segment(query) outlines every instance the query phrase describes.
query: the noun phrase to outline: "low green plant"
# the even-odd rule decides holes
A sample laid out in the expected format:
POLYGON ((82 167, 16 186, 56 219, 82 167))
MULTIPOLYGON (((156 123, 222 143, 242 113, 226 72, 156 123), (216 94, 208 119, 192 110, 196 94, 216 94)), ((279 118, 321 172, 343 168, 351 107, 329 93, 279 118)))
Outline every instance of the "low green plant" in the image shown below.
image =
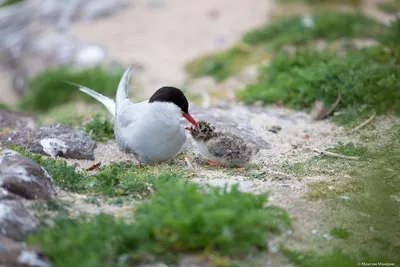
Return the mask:
POLYGON ((139 245, 145 245, 143 237, 137 227, 131 225, 120 219, 116 219, 109 215, 101 214, 90 218, 82 216, 74 219, 62 217, 55 217, 53 226, 44 227, 28 238, 28 243, 33 244, 41 248, 46 255, 51 259, 53 266, 61 267, 64 266, 82 266, 93 267, 120 266, 118 267, 129 266, 126 261, 131 260, 132 255, 127 254, 127 252, 139 250, 139 245))
POLYGON ((86 123, 82 126, 83 130, 89 134, 94 140, 99 141, 104 141, 115 138, 114 133, 114 126, 113 122, 110 121, 101 117, 101 116, 97 114, 93 116, 92 120, 86 123))
POLYGON ((298 109, 309 108, 317 100, 321 100, 327 105, 333 104, 337 96, 340 89, 343 96, 336 110, 346 111, 335 118, 340 125, 359 119, 359 115, 369 115, 374 111, 379 114, 390 111, 400 115, 400 86, 399 88, 400 67, 396 64, 395 60, 380 62, 366 50, 359 51, 351 55, 341 56, 325 51, 319 52, 301 49, 292 56, 285 53, 279 55, 271 61, 269 66, 260 67, 258 82, 254 84, 250 84, 236 94, 249 104, 259 100, 265 103, 273 103, 280 102, 290 107, 298 109))
POLYGON ((237 253, 243 254, 252 250, 266 249, 268 240, 271 233, 278 233, 280 229, 291 227, 291 222, 285 210, 275 206, 265 206, 267 196, 240 192, 237 186, 226 188, 203 187, 185 180, 175 179, 168 179, 148 201, 137 205, 135 221, 130 223, 101 214, 91 218, 82 217, 75 219, 62 218, 56 219, 53 226, 43 228, 30 237, 28 243, 38 245, 52 260, 55 266, 129 266, 143 260, 154 260, 157 255, 162 256, 165 261, 176 260, 178 254, 184 252, 204 252, 237 257, 237 253))
POLYGON ((283 45, 290 44, 299 45, 317 39, 322 39, 330 41, 342 38, 368 38, 375 39, 378 34, 385 31, 386 27, 361 13, 339 12, 323 12, 309 15, 293 16, 280 18, 258 29, 253 30, 245 34, 243 37, 244 42, 252 45, 271 44, 278 48, 283 45))
POLYGON ((67 202, 57 198, 50 198, 49 200, 45 201, 38 201, 33 203, 30 207, 34 212, 36 217, 40 220, 41 225, 47 225, 47 224, 52 222, 52 218, 56 216, 61 217, 68 217, 69 211, 68 212, 68 208, 71 204, 67 202))
POLYGON ((351 234, 347 229, 340 227, 335 227, 331 229, 330 234, 330 235, 335 237, 337 238, 344 239, 348 239, 351 234))
POLYGON ((398 62, 400 57, 400 51, 399 53, 400 48, 400 44, 399 46, 400 40, 400 16, 399 16, 394 20, 392 21, 387 32, 387 34, 384 34, 380 36, 380 41, 385 44, 389 46, 393 49, 396 49, 398 62))
POLYGON ((6 0, 6 1, 1 4, 0 3, 0 8, 5 7, 9 5, 11 5, 19 3, 25 1, 23 0, 6 0))
POLYGON ((123 72, 123 69, 113 69, 109 70, 99 66, 83 69, 77 69, 68 65, 64 65, 53 69, 49 69, 41 72, 32 78, 29 82, 29 91, 24 95, 19 104, 19 108, 30 111, 44 112, 55 106, 68 102, 78 97, 86 101, 95 101, 94 99, 81 92, 76 87, 65 82, 72 82, 83 85, 95 90, 100 93, 109 96, 113 96, 123 72))
POLYGON ((154 190, 158 190, 155 184, 163 183, 171 179, 185 179, 183 171, 172 167, 166 164, 162 164, 150 167, 146 166, 141 169, 134 165, 122 162, 116 163, 112 163, 106 166, 100 168, 98 172, 90 175, 84 171, 77 171, 77 164, 69 165, 66 161, 59 159, 55 159, 32 153, 25 149, 11 145, 9 148, 15 150, 23 155, 32 159, 45 168, 49 174, 53 177, 54 183, 61 188, 70 191, 82 193, 98 193, 110 196, 126 196, 131 195, 140 198, 147 196, 154 190))
MULTIPOLYGON (((281 248, 282 253, 288 260, 290 262, 294 264, 298 267, 313 267, 317 266, 336 267, 336 266, 347 267, 357 266, 360 261, 355 258, 355 257, 337 249, 327 253, 319 253, 312 251, 290 250, 286 248, 281 248)), ((367 257, 363 261, 367 262, 367 257)))
POLYGON ((241 70, 243 66, 250 64, 259 63, 267 57, 266 51, 253 49, 248 50, 238 47, 234 47, 225 51, 216 53, 202 57, 197 58, 187 63, 185 67, 189 74, 193 77, 198 77, 210 75, 217 81, 220 81, 241 70))
POLYGON ((347 143, 338 142, 338 143, 334 145, 327 149, 327 151, 345 155, 350 156, 363 156, 367 154, 368 150, 368 148, 362 146, 358 146, 354 145, 355 144, 351 142, 347 143))
POLYGON ((0 103, 0 110, 9 110, 9 108, 6 104, 0 103))
POLYGON ((134 166, 124 163, 112 163, 109 165, 101 168, 99 172, 90 176, 86 180, 85 187, 87 191, 95 193, 98 192, 110 196, 137 196, 144 197, 149 195, 155 189, 154 185, 156 181, 160 182, 164 182, 170 179, 182 179, 181 172, 174 170, 165 164, 159 166, 154 169, 150 169, 147 167, 140 169, 134 166))
POLYGON ((262 249, 267 248, 267 239, 263 233, 278 232, 281 225, 291 226, 288 214, 281 208, 274 206, 263 207, 267 199, 267 195, 257 195, 239 192, 237 184, 231 188, 208 187, 205 191, 197 184, 184 181, 177 181, 173 186, 167 184, 151 197, 151 202, 144 203, 137 208, 136 217, 140 226, 144 231, 149 233, 152 240, 163 247, 176 251, 217 250, 223 253, 245 253, 255 247, 262 249))
POLYGON ((317 39, 321 39, 329 41, 337 40, 343 38, 368 38, 375 39, 380 35, 387 32, 387 27, 377 22, 361 13, 338 12, 320 13, 315 13, 308 16, 295 16, 281 18, 265 25, 264 27, 250 31, 243 36, 243 42, 230 49, 220 52, 201 57, 190 62, 186 66, 187 71, 194 77, 205 76, 209 75, 213 77, 218 81, 223 80, 230 75, 239 71, 246 65, 250 64, 259 63, 269 58, 271 47, 280 48, 281 46, 290 44, 299 45, 307 43, 317 39))
POLYGON ((379 9, 384 12, 390 14, 396 14, 400 13, 400 1, 396 0, 393 1, 380 3, 377 5, 378 9, 379 9))
POLYGON ((359 6, 361 2, 361 0, 276 0, 278 3, 283 4, 298 3, 296 2, 304 3, 310 5, 321 5, 340 4, 347 4, 355 6, 359 6))

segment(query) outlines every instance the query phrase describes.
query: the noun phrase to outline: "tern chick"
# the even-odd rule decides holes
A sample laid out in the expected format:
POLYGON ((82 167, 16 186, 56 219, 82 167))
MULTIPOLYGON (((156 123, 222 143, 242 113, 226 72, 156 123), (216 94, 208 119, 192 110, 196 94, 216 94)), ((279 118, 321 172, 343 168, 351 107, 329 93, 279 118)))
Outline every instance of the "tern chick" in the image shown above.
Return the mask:
POLYGON ((191 127, 186 129, 190 131, 200 153, 208 160, 210 165, 218 166, 237 167, 243 167, 252 161, 258 151, 254 145, 247 142, 242 138, 231 133, 216 131, 214 126, 212 126, 208 121, 198 121, 198 128, 191 127))

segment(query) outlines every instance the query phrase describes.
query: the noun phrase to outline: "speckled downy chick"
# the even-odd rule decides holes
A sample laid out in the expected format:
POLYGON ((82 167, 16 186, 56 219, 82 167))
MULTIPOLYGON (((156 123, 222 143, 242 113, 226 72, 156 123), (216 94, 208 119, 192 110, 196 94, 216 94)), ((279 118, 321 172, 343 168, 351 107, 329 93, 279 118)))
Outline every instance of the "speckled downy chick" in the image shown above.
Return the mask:
POLYGON ((198 121, 199 128, 187 128, 190 132, 197 146, 199 152, 208 160, 210 165, 218 166, 237 167, 243 167, 252 161, 258 151, 255 145, 245 141, 243 138, 228 132, 221 132, 214 130, 216 128, 206 121, 198 121))

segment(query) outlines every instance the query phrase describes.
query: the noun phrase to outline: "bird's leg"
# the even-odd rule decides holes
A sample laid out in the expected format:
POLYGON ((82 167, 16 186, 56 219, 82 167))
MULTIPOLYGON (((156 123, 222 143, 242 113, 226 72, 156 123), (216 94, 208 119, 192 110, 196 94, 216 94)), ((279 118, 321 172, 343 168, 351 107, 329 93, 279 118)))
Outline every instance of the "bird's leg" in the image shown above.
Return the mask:
POLYGON ((143 168, 143 166, 139 160, 139 168, 143 168))
POLYGON ((214 162, 210 160, 208 160, 209 165, 212 166, 224 166, 222 164, 214 162))

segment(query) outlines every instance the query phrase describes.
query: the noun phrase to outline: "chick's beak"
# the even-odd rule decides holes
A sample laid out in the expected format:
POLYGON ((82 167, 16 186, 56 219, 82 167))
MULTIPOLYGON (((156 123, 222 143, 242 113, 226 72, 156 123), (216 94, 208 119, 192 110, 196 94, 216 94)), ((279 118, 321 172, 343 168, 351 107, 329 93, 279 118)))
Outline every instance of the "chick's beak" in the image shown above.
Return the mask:
POLYGON ((186 119, 197 128, 199 128, 198 124, 196 122, 193 118, 189 113, 186 113, 182 112, 182 116, 186 119))

